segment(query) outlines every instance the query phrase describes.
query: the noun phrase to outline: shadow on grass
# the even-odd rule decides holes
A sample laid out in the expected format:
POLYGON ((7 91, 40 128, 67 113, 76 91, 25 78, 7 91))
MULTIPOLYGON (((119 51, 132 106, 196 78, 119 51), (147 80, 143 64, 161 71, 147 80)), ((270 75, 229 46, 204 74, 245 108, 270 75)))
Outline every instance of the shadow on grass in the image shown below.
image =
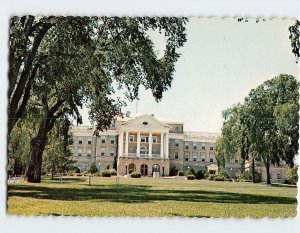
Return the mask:
POLYGON ((82 186, 77 188, 63 187, 51 187, 31 185, 26 185, 16 185, 8 186, 8 197, 16 196, 21 197, 28 197, 40 199, 75 201, 104 201, 128 203, 144 203, 156 201, 176 201, 199 202, 228 203, 261 204, 297 204, 297 198, 287 197, 269 196, 216 191, 192 190, 154 190, 148 185, 128 185, 124 184, 118 185, 102 185, 82 186))

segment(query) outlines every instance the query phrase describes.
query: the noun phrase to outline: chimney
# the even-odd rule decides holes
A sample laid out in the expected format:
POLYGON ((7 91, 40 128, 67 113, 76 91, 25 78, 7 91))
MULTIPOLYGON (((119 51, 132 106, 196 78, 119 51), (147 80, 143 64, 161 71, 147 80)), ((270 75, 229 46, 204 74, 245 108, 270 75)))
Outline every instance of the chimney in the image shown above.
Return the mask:
POLYGON ((154 118, 155 115, 154 114, 150 114, 150 116, 154 118))

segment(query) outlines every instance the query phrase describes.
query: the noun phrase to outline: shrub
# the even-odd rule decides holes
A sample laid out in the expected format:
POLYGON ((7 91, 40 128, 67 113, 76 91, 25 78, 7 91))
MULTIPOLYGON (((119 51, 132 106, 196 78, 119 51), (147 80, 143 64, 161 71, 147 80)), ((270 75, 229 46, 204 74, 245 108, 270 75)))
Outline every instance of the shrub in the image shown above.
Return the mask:
POLYGON ((82 176, 82 174, 81 173, 77 173, 76 176, 82 176))
POLYGON ((114 170, 110 170, 111 174, 111 176, 116 176, 117 174, 118 173, 114 170))
POLYGON ((169 174, 170 176, 174 176, 178 175, 178 169, 177 168, 173 166, 173 167, 170 168, 169 174))
POLYGON ((198 170, 196 175, 196 179, 204 179, 204 172, 202 170, 198 170))
POLYGON ((101 172, 101 176, 104 177, 111 177, 111 171, 109 170, 105 170, 101 172))
POLYGON ((195 178, 195 176, 193 175, 187 175, 187 180, 194 180, 195 178))
POLYGON ((286 175, 286 183, 291 184, 296 184, 298 181, 298 176, 297 171, 298 173, 298 167, 295 166, 294 168, 288 168, 286 175))
POLYGON ((214 174, 209 174, 208 178, 206 179, 211 180, 215 180, 213 179, 217 176, 214 174))
POLYGON ((221 170, 218 174, 217 176, 220 177, 224 178, 224 180, 227 179, 229 179, 229 175, 228 174, 225 170, 221 170))
MULTIPOLYGON (((252 171, 250 170, 251 171, 246 171, 242 174, 239 176, 237 180, 241 182, 248 182, 252 181, 252 171)), ((254 181, 257 182, 261 182, 261 175, 258 171, 254 170, 256 171, 254 173, 255 177, 254 181)))
POLYGON ((204 173, 204 178, 207 179, 208 179, 211 174, 207 171, 204 173))
POLYGON ((131 178, 141 178, 141 173, 136 171, 134 172, 133 172, 130 174, 131 178))
POLYGON ((184 172, 182 171, 178 171, 178 176, 184 176, 184 172))
POLYGON ((101 173, 98 172, 94 175, 97 177, 101 177, 101 173))
POLYGON ((67 175, 71 176, 74 176, 74 173, 70 173, 67 175))

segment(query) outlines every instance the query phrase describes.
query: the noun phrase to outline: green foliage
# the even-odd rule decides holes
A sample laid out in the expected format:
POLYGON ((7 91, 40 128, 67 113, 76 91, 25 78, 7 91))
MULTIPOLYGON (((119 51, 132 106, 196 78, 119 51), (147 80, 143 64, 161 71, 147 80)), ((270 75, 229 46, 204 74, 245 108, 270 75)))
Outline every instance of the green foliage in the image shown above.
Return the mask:
POLYGON ((292 168, 288 168, 288 170, 286 174, 286 183, 291 184, 297 184, 298 180, 298 166, 296 166, 292 168))
POLYGON ((221 177, 225 179, 229 179, 229 176, 226 170, 222 170, 216 175, 219 177, 221 177))
POLYGON ((196 175, 196 179, 204 179, 205 178, 204 175, 204 171, 200 170, 198 170, 196 175))
MULTIPOLYGON (((243 181, 248 182, 252 181, 252 170, 248 170, 250 171, 246 171, 240 175, 237 179, 239 181, 243 181)), ((257 182, 261 182, 261 174, 257 171, 255 169, 254 175, 255 173, 255 177, 254 181, 257 182)))
POLYGON ((111 176, 116 176, 117 174, 116 170, 111 170, 111 176))
POLYGON ((111 177, 111 171, 109 170, 105 170, 101 172, 101 176, 104 177, 111 177))
POLYGON ((290 34, 289 38, 291 42, 292 51, 296 58, 296 62, 298 63, 298 61, 300 54, 299 52, 300 46, 299 38, 300 34, 299 32, 300 22, 299 20, 296 20, 295 24, 289 27, 289 30, 290 34))
POLYGON ((178 168, 175 167, 175 166, 171 166, 173 167, 170 167, 169 176, 174 176, 178 175, 178 168))
POLYGON ((142 173, 135 171, 131 173, 130 176, 132 178, 141 178, 141 174, 142 173))
POLYGON ((184 176, 184 172, 182 171, 178 171, 178 176, 184 176))
POLYGON ((216 176, 215 174, 208 174, 210 175, 206 178, 209 180, 214 180, 216 176))
POLYGON ((89 173, 94 174, 98 172, 98 169, 95 163, 92 163, 89 167, 88 171, 89 173))
POLYGON ((204 174, 204 178, 207 179, 209 179, 207 178, 211 175, 210 174, 207 170, 204 174))
POLYGON ((41 160, 48 134, 52 129, 55 122, 62 117, 67 117, 81 123, 82 119, 79 110, 84 104, 90 109, 90 120, 97 123, 97 129, 101 130, 107 128, 117 116, 122 116, 121 108, 125 105, 126 100, 132 101, 138 97, 140 85, 151 91, 156 101, 161 100, 164 92, 170 88, 175 68, 175 64, 180 55, 178 49, 186 43, 185 25, 188 19, 184 18, 148 17, 76 17, 46 16, 42 17, 28 16, 20 17, 16 16, 11 18, 10 27, 10 41, 8 111, 8 134, 10 134, 18 120, 27 115, 29 110, 39 112, 39 127, 37 133, 32 139, 35 148, 30 151, 30 161, 27 173, 30 182, 40 182, 39 172, 42 164, 34 162, 41 160), (149 35, 149 31, 155 31, 161 33, 165 39, 165 49, 162 57, 157 56, 154 45, 149 35), (115 89, 122 90, 125 98, 115 98, 115 89))
POLYGON ((187 180, 194 180, 195 178, 195 176, 191 174, 190 174, 186 176, 187 180))
POLYGON ((186 176, 191 175, 196 176, 196 173, 194 169, 192 168, 186 171, 186 176))
POLYGON ((270 183, 270 174, 269 169, 271 164, 278 165, 280 160, 284 160, 293 167, 295 154, 297 153, 299 147, 298 143, 299 135, 298 133, 299 129, 299 89, 299 84, 295 77, 285 74, 280 75, 264 82, 256 88, 251 90, 246 98, 243 105, 239 104, 228 109, 223 112, 224 121, 222 129, 222 136, 217 142, 216 154, 217 160, 221 164, 227 159, 238 154, 243 160, 248 159, 252 159, 263 162, 267 171, 267 183, 270 183))

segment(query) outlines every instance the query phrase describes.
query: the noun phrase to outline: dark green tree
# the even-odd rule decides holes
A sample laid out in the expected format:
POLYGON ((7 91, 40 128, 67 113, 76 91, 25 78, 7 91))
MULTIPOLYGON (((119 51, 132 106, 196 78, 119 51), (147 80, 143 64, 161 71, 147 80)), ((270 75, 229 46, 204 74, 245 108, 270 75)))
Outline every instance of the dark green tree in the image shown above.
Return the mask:
POLYGON ((123 90, 125 97, 131 101, 138 98, 139 89, 141 85, 150 90, 157 101, 161 100, 163 92, 170 88, 175 68, 175 63, 179 57, 178 48, 183 46, 186 40, 185 25, 187 19, 183 18, 147 17, 140 18, 98 17, 43 17, 26 16, 11 18, 10 38, 9 105, 9 134, 20 117, 25 115, 29 104, 40 111, 41 117, 37 134, 30 140, 30 161, 27 176, 29 182, 40 182, 42 156, 46 143, 48 132, 52 130, 55 121, 64 115, 75 118, 79 124, 82 120, 78 109, 85 104, 90 108, 90 119, 97 123, 97 128, 101 130, 109 126, 111 121, 118 115, 122 115, 121 108, 125 104, 122 100, 114 97, 115 89, 123 90), (155 30, 164 35, 166 39, 166 44, 163 57, 157 57, 153 43, 148 33, 155 30))

